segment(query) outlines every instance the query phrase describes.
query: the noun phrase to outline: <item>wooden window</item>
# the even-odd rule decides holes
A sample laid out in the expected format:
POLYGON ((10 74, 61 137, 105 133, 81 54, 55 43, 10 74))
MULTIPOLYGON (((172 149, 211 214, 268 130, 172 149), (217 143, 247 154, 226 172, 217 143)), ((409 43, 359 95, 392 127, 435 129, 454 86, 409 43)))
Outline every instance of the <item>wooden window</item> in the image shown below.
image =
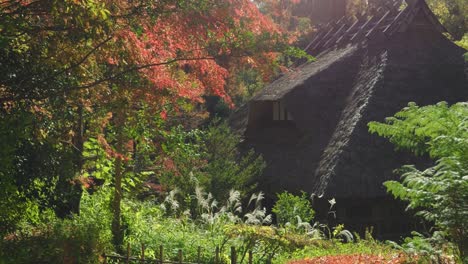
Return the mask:
POLYGON ((282 103, 279 101, 274 101, 273 104, 273 119, 274 121, 293 120, 292 116, 287 110, 285 107, 284 103, 282 103))

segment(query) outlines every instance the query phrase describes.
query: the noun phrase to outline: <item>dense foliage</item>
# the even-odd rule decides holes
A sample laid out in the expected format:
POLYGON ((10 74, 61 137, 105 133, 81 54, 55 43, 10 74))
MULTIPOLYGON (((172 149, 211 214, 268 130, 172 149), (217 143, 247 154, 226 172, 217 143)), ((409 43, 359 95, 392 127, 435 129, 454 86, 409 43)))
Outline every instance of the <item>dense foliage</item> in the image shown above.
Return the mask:
POLYGON ((112 249, 111 240, 112 235, 110 228, 112 214, 109 209, 110 191, 104 191, 92 196, 85 192, 81 201, 80 215, 75 215, 71 218, 67 219, 61 219, 56 216, 53 210, 43 210, 37 213, 35 222, 25 219, 18 223, 16 223, 21 227, 11 233, 2 240, 0 244, 0 263, 99 263, 99 257, 104 251, 108 251, 112 249))
POLYGON ((170 190, 178 189, 179 193, 183 196, 192 193, 195 189, 194 183, 198 184, 213 195, 215 199, 220 200, 226 199, 231 189, 236 189, 246 194, 255 187, 255 179, 262 172, 264 165, 262 158, 257 156, 251 151, 241 154, 238 145, 240 141, 240 137, 232 132, 226 123, 223 122, 218 124, 213 123, 204 130, 196 129, 186 132, 180 126, 172 129, 166 136, 162 148, 162 153, 160 163, 162 167, 157 174, 160 174, 159 178, 163 188, 170 190))
POLYGON ((284 192, 277 195, 278 199, 273 208, 272 211, 276 216, 276 221, 281 225, 286 225, 288 224, 297 226, 299 223, 304 222, 309 223, 313 218, 315 213, 312 208, 310 201, 308 199, 306 194, 304 193, 300 196, 293 195, 287 192, 284 192))
MULTIPOLYGON (((152 200, 143 202, 137 199, 124 198, 122 202, 122 210, 126 227, 124 243, 131 245, 131 256, 141 255, 141 244, 145 244, 145 258, 150 259, 159 258, 159 246, 163 244, 165 259, 177 261, 179 248, 184 251, 184 261, 195 262, 198 258, 198 246, 202 248, 201 260, 205 263, 213 263, 215 248, 220 248, 220 261, 227 264, 230 260, 230 249, 233 245, 237 250, 238 263, 247 263, 249 250, 253 252, 253 263, 264 263, 270 259, 275 263, 285 263, 292 259, 317 256, 349 254, 377 254, 389 259, 402 252, 374 241, 370 236, 353 244, 345 244, 334 238, 330 239, 325 228, 315 224, 305 232, 289 228, 280 227, 270 224, 271 217, 262 206, 263 193, 253 194, 248 202, 242 203, 242 198, 239 191, 231 191, 227 200, 218 202, 198 186, 196 191, 191 196, 197 206, 197 214, 179 214, 170 208, 175 206, 173 202, 167 199, 161 203, 152 200)), ((25 263, 52 262, 95 263, 102 262, 102 253, 113 254, 111 227, 112 213, 109 204, 112 198, 112 189, 109 184, 103 184, 93 195, 83 192, 80 214, 68 219, 60 219, 50 210, 43 212, 38 223, 22 222, 21 229, 7 236, 0 245, 0 260, 4 263, 25 263)), ((338 227, 333 233, 338 233, 342 229, 338 227)))
POLYGON ((400 149, 410 150, 417 155, 423 155, 427 154, 436 161, 434 165, 421 170, 412 165, 405 166, 399 170, 403 178, 402 182, 391 181, 384 183, 388 190, 396 197, 409 202, 409 208, 417 210, 417 214, 429 221, 435 223, 436 227, 444 233, 446 237, 457 245, 462 258, 467 256, 468 244, 467 236, 468 224, 468 177, 468 104, 460 103, 450 106, 443 102, 436 105, 421 107, 411 103, 394 117, 388 118, 385 123, 370 122, 369 126, 371 131, 387 138, 400 149))
MULTIPOLYGON (((162 145, 158 136, 168 131, 175 120, 184 119, 181 123, 188 127, 203 114, 203 98, 208 95, 216 96, 232 107, 231 94, 237 94, 229 82, 241 71, 252 70, 266 80, 278 71, 277 59, 279 52, 290 53, 288 33, 259 11, 256 5, 249 0, 197 1, 93 1, 12 0, 0 2, 0 120, 2 127, 1 136, 2 152, 0 174, 1 187, 6 190, 2 200, 1 235, 14 231, 20 218, 29 218, 23 211, 36 207, 39 212, 51 207, 60 218, 79 211, 81 187, 104 181, 111 183, 114 190, 112 201, 114 245, 121 245, 123 240, 122 214, 120 205, 122 198, 154 171, 162 145)), ((210 159, 205 174, 216 173, 216 166, 231 166, 230 174, 223 178, 233 180, 232 173, 247 178, 256 173, 247 163, 253 156, 233 163, 228 161, 237 154, 231 151, 224 161, 215 157, 203 157, 199 160, 210 159)))

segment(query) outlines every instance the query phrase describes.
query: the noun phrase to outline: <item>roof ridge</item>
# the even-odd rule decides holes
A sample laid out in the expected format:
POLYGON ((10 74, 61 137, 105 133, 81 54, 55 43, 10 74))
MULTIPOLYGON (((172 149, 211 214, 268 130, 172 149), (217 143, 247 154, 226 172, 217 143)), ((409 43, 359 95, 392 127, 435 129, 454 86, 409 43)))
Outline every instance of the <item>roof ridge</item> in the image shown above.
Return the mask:
POLYGON ((383 32, 385 34, 389 37, 403 28, 407 27, 414 19, 417 14, 418 14, 421 10, 424 14, 435 27, 437 29, 442 33, 448 32, 445 28, 435 16, 433 12, 430 9, 425 0, 406 0, 408 7, 401 11, 399 15, 395 19, 383 32))
POLYGON ((396 32, 406 29, 407 26, 412 23, 417 13, 422 12, 433 25, 442 33, 447 31, 441 24, 428 6, 425 0, 388 0, 371 15, 362 17, 353 22, 349 18, 348 16, 344 16, 335 21, 332 21, 324 25, 318 25, 318 30, 311 42, 306 46, 305 51, 310 53, 317 54, 339 45, 354 44, 363 40, 364 38, 368 40, 375 36, 383 33, 386 37, 390 37, 396 32), (405 2, 408 4, 405 9, 400 10, 401 5, 405 2))

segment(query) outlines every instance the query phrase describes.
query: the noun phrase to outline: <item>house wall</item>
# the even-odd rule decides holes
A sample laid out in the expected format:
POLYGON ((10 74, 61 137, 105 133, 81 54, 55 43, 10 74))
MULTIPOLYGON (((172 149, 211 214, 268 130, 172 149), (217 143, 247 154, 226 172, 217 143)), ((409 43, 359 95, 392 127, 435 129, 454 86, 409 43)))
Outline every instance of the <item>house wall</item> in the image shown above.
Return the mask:
POLYGON ((409 236, 412 231, 425 232, 430 226, 423 222, 422 219, 418 219, 412 216, 412 212, 405 212, 406 204, 387 197, 388 198, 368 199, 354 199, 350 198, 344 199, 337 198, 335 206, 330 210, 330 205, 326 199, 318 200, 314 201, 314 208, 317 212, 315 221, 328 224, 332 227, 340 224, 344 224, 346 229, 356 233, 363 238, 367 230, 371 230, 373 237, 377 239, 398 241, 405 237, 409 236))
POLYGON ((378 42, 371 43, 363 49, 366 54, 363 63, 367 61, 371 64, 381 65, 378 69, 368 68, 360 71, 362 84, 356 86, 341 119, 339 126, 335 131, 333 142, 340 151, 330 152, 329 155, 333 162, 321 168, 319 174, 326 175, 324 193, 331 198, 339 195, 343 197, 383 197, 387 195, 382 183, 388 180, 396 180, 400 178, 393 171, 405 164, 418 164, 424 167, 430 163, 427 157, 418 158, 407 152, 396 152, 393 145, 383 138, 369 133, 367 124, 371 121, 384 121, 386 117, 392 116, 410 102, 415 102, 419 105, 434 104, 441 101, 456 102, 468 100, 468 83, 465 77, 464 70, 463 50, 449 41, 431 26, 426 29, 420 27, 420 23, 404 32, 395 34, 391 39, 382 39, 378 42), (373 80, 367 73, 382 76, 377 82, 369 87, 365 85, 373 80), (386 60, 384 64, 378 61, 386 60))
MULTIPOLYGON (((365 48, 366 56, 365 61, 379 61, 379 54, 385 54, 385 65, 375 73, 382 73, 382 79, 370 87, 368 100, 360 100, 366 97, 356 97, 351 101, 357 105, 345 110, 342 119, 346 125, 351 123, 346 121, 358 116, 356 124, 352 126, 351 134, 346 137, 348 141, 331 167, 333 171, 325 186, 325 198, 335 197, 343 210, 338 210, 338 217, 347 227, 361 229, 375 222, 377 235, 384 238, 398 235, 418 228, 410 216, 404 212, 404 208, 387 193, 382 183, 388 180, 397 180, 401 178, 393 171, 405 164, 415 164, 422 169, 433 164, 428 157, 416 157, 411 152, 395 151, 394 146, 385 139, 369 133, 367 124, 371 121, 384 121, 386 117, 392 116, 410 102, 415 102, 421 106, 444 101, 451 103, 468 100, 468 84, 464 71, 464 63, 462 55, 465 51, 457 47, 434 29, 422 21, 418 21, 404 32, 397 33, 390 39, 382 39, 378 42, 372 43, 365 48), (345 213, 354 208, 361 208, 355 216, 345 213), (347 110, 357 112, 353 115, 346 116, 347 110)), ((336 128, 340 131, 348 126, 344 125, 342 129, 336 128)))
POLYGON ((420 16, 403 32, 396 33, 389 40, 384 36, 368 42, 354 55, 335 63, 316 74, 282 98, 294 117, 294 122, 273 126, 265 124, 247 127, 246 145, 264 156, 268 166, 259 181, 259 189, 265 191, 271 205, 276 193, 285 190, 297 193, 301 190, 310 192, 316 190, 317 183, 322 184, 325 203, 317 208, 319 213, 325 213, 325 219, 329 218, 327 212, 329 207, 325 199, 337 198, 337 223, 344 223, 351 230, 361 230, 374 224, 377 237, 390 238, 418 228, 411 217, 403 211, 405 207, 388 195, 382 183, 388 180, 398 180, 399 176, 393 171, 405 164, 416 164, 422 168, 433 164, 427 157, 417 157, 407 152, 396 152, 393 145, 385 139, 369 133, 367 124, 371 121, 384 121, 386 117, 392 116, 412 101, 420 105, 434 104, 441 101, 455 102, 468 100, 468 84, 464 70, 465 63, 462 55, 466 52, 449 41, 420 16), (322 169, 316 170, 323 159, 327 159, 322 169))
POLYGON ((255 131, 261 127, 264 126, 271 121, 271 110, 273 106, 273 102, 271 101, 261 101, 257 102, 250 102, 249 106, 248 119, 248 123, 247 125, 249 129, 249 131, 255 131))
POLYGON ((294 120, 270 122, 264 122, 266 115, 271 119, 271 112, 268 116, 268 111, 272 111, 272 102, 260 101, 251 102, 250 108, 249 124, 245 134, 246 138, 245 149, 252 148, 264 157, 267 167, 259 180, 258 189, 267 193, 267 198, 275 199, 275 193, 285 190, 296 192, 305 191, 310 193, 315 180, 315 172, 323 150, 327 144, 338 121, 346 99, 351 87, 350 86, 359 68, 354 64, 359 63, 359 53, 345 58, 307 81, 282 98, 282 102, 291 114, 294 120))

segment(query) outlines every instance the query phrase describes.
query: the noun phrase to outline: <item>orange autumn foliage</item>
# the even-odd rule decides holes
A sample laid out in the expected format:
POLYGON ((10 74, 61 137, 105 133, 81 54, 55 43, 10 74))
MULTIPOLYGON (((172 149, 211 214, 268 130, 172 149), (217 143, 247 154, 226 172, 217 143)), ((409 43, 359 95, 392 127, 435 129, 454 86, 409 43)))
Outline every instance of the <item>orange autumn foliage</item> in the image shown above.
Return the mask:
MULTIPOLYGON (((268 14, 260 12, 261 2, 248 0, 174 0, 160 1, 138 0, 129 1, 125 0, 68 0, 58 1, 8 0, 0 3, 0 21, 4 26, 0 32, 9 37, 3 42, 9 56, 25 63, 21 69, 14 63, 3 66, 5 80, 0 81, 0 105, 7 110, 24 101, 30 102, 34 107, 33 113, 50 113, 59 116, 61 112, 51 102, 58 99, 67 105, 73 105, 74 111, 84 111, 85 115, 92 116, 92 133, 84 137, 96 137, 104 131, 106 126, 116 126, 117 110, 129 111, 127 117, 133 117, 133 112, 144 107, 149 109, 148 114, 170 120, 177 112, 179 105, 202 102, 205 95, 215 95, 224 99, 232 107, 231 95, 236 93, 236 87, 228 87, 228 81, 243 67, 256 69, 267 81, 277 70, 278 52, 285 49, 289 41, 287 31, 268 14)), ((106 142, 107 138, 101 136, 100 141, 111 157, 116 157, 114 142, 106 142)), ((62 133, 77 137, 77 133, 62 133)), ((67 130, 77 129, 70 124, 67 130)), ((131 118, 135 124, 139 121, 131 118)))
POLYGON ((263 65, 270 60, 270 65, 275 58, 268 49, 255 54, 245 52, 249 41, 253 41, 266 33, 279 36, 281 32, 278 26, 265 16, 261 14, 255 4, 248 0, 227 0, 220 4, 216 4, 201 12, 195 10, 177 11, 177 5, 168 5, 162 8, 167 15, 158 16, 155 21, 150 15, 144 13, 140 15, 140 30, 137 32, 131 28, 121 28, 116 35, 115 41, 122 44, 127 52, 123 56, 119 54, 111 54, 108 59, 109 64, 118 65, 128 63, 140 66, 139 72, 148 82, 147 87, 133 92, 136 96, 149 102, 159 101, 163 93, 173 99, 178 97, 194 101, 200 101, 203 95, 210 94, 216 95, 231 103, 230 97, 225 90, 226 82, 233 64, 226 61, 229 57, 237 57, 236 63, 250 64, 254 67, 258 65, 263 65))

